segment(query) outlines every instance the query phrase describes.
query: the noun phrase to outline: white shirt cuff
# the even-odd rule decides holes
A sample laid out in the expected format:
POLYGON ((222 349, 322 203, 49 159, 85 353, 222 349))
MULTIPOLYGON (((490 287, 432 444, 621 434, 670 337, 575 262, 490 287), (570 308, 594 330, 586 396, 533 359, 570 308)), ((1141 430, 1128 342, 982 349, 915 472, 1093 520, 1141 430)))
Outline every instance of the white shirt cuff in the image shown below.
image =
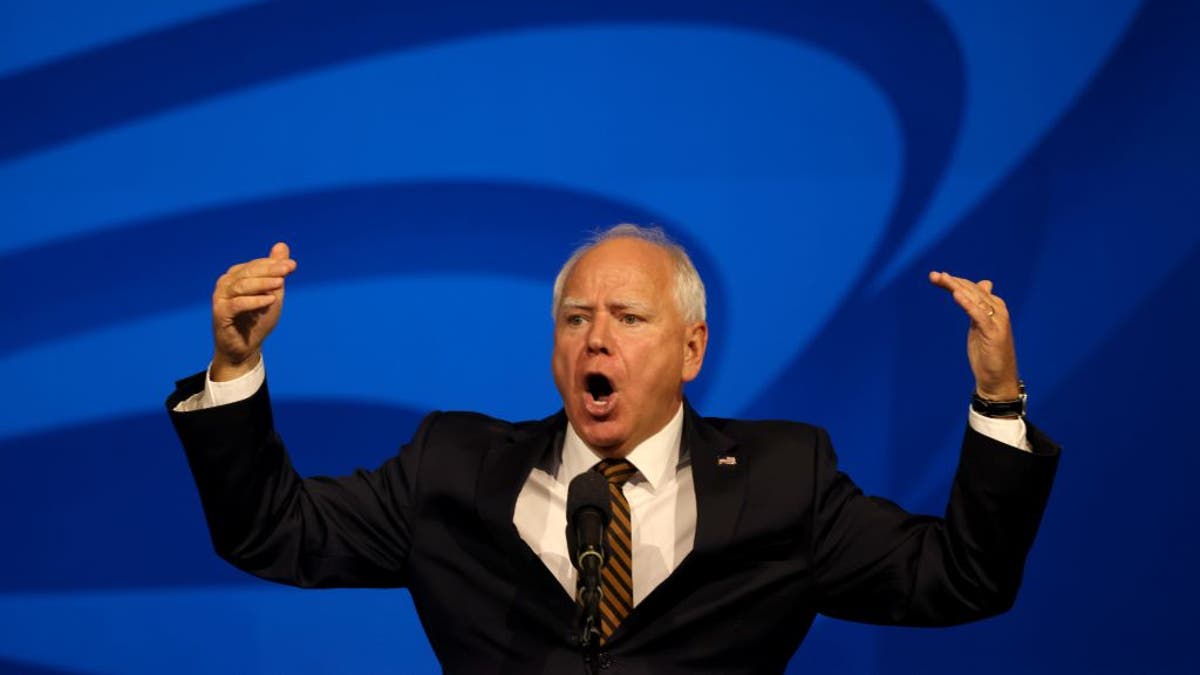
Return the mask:
POLYGON ((253 369, 233 380, 219 382, 211 380, 211 362, 206 373, 205 389, 178 403, 173 411, 180 412, 189 412, 238 402, 249 398, 255 394, 265 381, 265 371, 264 360, 261 356, 253 369))
POLYGON ((972 429, 985 436, 997 441, 1027 452, 1032 452, 1032 447, 1027 438, 1026 424, 1022 418, 998 418, 988 417, 980 414, 973 409, 969 408, 969 424, 972 429))

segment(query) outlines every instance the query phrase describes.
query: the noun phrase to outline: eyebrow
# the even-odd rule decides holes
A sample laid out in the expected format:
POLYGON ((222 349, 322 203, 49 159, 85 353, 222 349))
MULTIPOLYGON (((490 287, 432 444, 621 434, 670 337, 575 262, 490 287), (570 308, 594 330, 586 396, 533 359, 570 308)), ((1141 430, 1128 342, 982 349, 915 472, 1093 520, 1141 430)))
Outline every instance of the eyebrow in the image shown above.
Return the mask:
POLYGON ((581 299, 569 297, 564 297, 560 303, 560 307, 564 309, 590 309, 593 307, 588 303, 581 299))
MULTIPOLYGON (((617 300, 607 304, 610 309, 629 310, 643 314, 648 314, 652 313, 652 308, 648 304, 632 300, 617 300)), ((572 309, 592 311, 595 308, 593 304, 579 298, 565 297, 561 302, 561 309, 572 309)))

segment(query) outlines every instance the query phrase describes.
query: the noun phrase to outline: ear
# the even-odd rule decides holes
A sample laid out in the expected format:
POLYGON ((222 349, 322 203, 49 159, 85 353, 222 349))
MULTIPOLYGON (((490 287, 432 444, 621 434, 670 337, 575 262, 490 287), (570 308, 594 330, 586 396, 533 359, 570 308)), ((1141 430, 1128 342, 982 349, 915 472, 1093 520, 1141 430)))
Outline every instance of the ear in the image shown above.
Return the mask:
POLYGON ((685 328, 684 355, 682 373, 682 381, 686 383, 696 379, 701 369, 706 351, 708 336, 707 324, 703 320, 685 328))

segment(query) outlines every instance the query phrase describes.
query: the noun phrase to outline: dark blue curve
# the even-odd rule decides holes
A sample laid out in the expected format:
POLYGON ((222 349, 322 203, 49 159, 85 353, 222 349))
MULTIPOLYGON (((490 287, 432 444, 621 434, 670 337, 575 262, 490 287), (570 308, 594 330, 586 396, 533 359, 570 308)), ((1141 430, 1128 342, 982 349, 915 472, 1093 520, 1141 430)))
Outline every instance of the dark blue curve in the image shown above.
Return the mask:
POLYGON ((853 64, 876 82, 896 108, 905 144, 903 180, 888 227, 865 270, 871 270, 885 261, 914 223, 945 168, 961 122, 965 90, 962 54, 942 16, 922 1, 863 0, 790 2, 706 0, 596 0, 574 3, 485 3, 448 1, 423 5, 418 14, 397 3, 361 2, 277 3, 248 7, 146 35, 0 79, 0 100, 24 102, 5 111, 6 123, 0 126, 0 162, 91 132, 219 94, 347 60, 505 30, 586 23, 607 24, 635 22, 718 25, 778 34, 822 48, 853 64))
MULTIPOLYGON (((1200 396, 1193 391, 1185 393, 1176 384, 1200 381, 1200 360, 1192 358, 1200 317, 1180 319, 1179 299, 1200 297, 1200 247, 1195 247, 1132 314, 1063 379, 1058 390, 1038 400, 1038 419, 1053 420, 1053 433, 1065 446, 1049 509, 1035 548, 1036 567, 1022 591, 1020 610, 1033 621, 1014 620, 1010 636, 1025 647, 1017 654, 1007 654, 993 672, 1016 672, 1035 662, 1045 672, 1185 672, 1195 660, 1190 619, 1200 600, 1194 561, 1200 560, 1200 538, 1195 536, 1195 479, 1200 473, 1200 454, 1196 454, 1192 426, 1200 396), (1088 404, 1098 391, 1138 391, 1116 415, 1107 415, 1088 404), (1148 626, 1146 630, 1120 631, 1121 621, 1148 626), (1051 637, 1054 627, 1068 624, 1072 629, 1051 637), (1079 611, 1100 604, 1098 611, 1079 611)), ((893 635, 880 635, 895 652, 895 662, 914 663, 904 652, 917 654, 933 645, 895 639, 893 635)), ((956 646, 965 656, 989 645, 988 635, 970 633, 956 646)))
MULTIPOLYGON (((0 529, 9 541, 20 542, 18 555, 0 555, 0 592, 249 583, 251 579, 219 560, 212 551, 196 491, 183 452, 164 412, 157 412, 61 429, 0 443, 0 490, 7 506, 0 515, 0 529)), ((398 407, 338 400, 274 401, 276 426, 287 442, 295 467, 304 475, 345 475, 355 467, 375 468, 410 438, 424 413, 398 407)))
POLYGON ((0 658, 0 673, 7 675, 76 675, 77 671, 60 669, 48 666, 31 664, 24 662, 0 658))
MULTIPOLYGON (((950 235, 916 259, 878 296, 859 289, 840 307, 819 336, 762 391, 750 408, 756 416, 805 417, 824 424, 844 426, 841 443, 853 448, 866 427, 843 404, 856 398, 852 388, 885 369, 894 387, 878 397, 894 424, 887 443, 904 457, 892 467, 891 481, 898 486, 917 484, 937 449, 929 437, 930 430, 952 429, 963 422, 964 408, 931 407, 921 396, 913 397, 915 382, 922 392, 970 391, 971 383, 963 356, 963 334, 953 326, 962 320, 938 293, 913 290, 911 281, 935 265, 974 270, 1001 283, 1003 294, 1019 327, 1021 307, 1037 289, 1033 283, 1043 242, 1051 227, 1110 227, 1117 234, 1148 220, 1165 231, 1193 232, 1200 198, 1188 182, 1194 180, 1193 159, 1200 149, 1194 126, 1200 115, 1200 91, 1188 84, 1200 70, 1200 52, 1188 47, 1193 39, 1188 29, 1200 18, 1200 7, 1187 3, 1155 2, 1144 6, 1091 84, 1023 162, 995 190, 968 212, 950 235), (1048 219, 1051 195, 1088 205, 1077 209, 1078 222, 1055 222, 1048 219), (1155 74, 1155 86, 1146 86, 1146 72, 1155 74), (896 316, 895 307, 904 307, 904 316, 896 316), (846 354, 868 355, 853 361, 846 354), (797 383, 820 384, 801 388, 797 383)), ((1154 260, 1129 261, 1131 269, 1162 264, 1154 260)), ((1035 328, 1039 332, 1079 328, 1049 325, 1035 328)), ((940 503, 905 505, 940 510, 940 503)))
MULTIPOLYGON (((55 302, 23 303, 10 293, 0 298, 0 314, 21 318, 0 335, 0 355, 50 339, 55 339, 180 307, 206 302, 216 279, 229 264, 265 254, 273 241, 288 240, 302 267, 290 283, 292 288, 323 282, 424 273, 462 273, 509 276, 549 284, 570 251, 585 239, 589 230, 623 222, 665 225, 689 250, 709 289, 709 316, 717 326, 726 317, 724 284, 715 261, 704 245, 653 212, 592 195, 539 186, 474 182, 394 184, 351 187, 239 204, 90 234, 0 258, 0 287, 19 288, 30 279, 41 279, 39 292, 55 302), (128 251, 155 251, 150 257, 128 258, 128 251)), ((720 368, 722 346, 715 344, 705 365, 710 373, 720 368)), ((711 376, 695 381, 691 396, 701 398, 711 376)))

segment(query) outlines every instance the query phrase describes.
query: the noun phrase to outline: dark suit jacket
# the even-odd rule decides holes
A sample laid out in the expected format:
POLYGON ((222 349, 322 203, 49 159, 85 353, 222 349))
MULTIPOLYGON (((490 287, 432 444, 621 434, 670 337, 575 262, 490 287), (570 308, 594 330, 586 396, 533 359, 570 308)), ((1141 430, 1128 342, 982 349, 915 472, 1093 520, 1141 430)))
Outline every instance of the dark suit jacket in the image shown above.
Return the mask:
MULTIPOLYGON (((911 515, 890 502, 865 496, 836 466, 835 456, 823 429, 799 423, 702 418, 686 407, 683 442, 690 453, 698 508, 694 550, 629 616, 598 655, 606 673, 781 673, 818 612, 852 620, 903 625, 945 625, 982 618, 1010 608, 1050 489, 1058 448, 1030 425, 1034 454, 1020 452, 968 429, 945 518, 911 515)), ((561 412, 544 420, 514 424, 472 413, 432 413, 401 452, 377 469, 339 478, 299 478, 273 425, 266 385, 250 400, 172 416, 196 481, 217 553, 234 565, 263 578, 306 587, 408 587, 434 650, 447 673, 581 673, 582 659, 570 637, 573 601, 521 538, 512 522, 516 498, 536 461, 559 448, 566 420, 561 412)), ((203 373, 179 382, 167 408, 203 388, 203 373)))

